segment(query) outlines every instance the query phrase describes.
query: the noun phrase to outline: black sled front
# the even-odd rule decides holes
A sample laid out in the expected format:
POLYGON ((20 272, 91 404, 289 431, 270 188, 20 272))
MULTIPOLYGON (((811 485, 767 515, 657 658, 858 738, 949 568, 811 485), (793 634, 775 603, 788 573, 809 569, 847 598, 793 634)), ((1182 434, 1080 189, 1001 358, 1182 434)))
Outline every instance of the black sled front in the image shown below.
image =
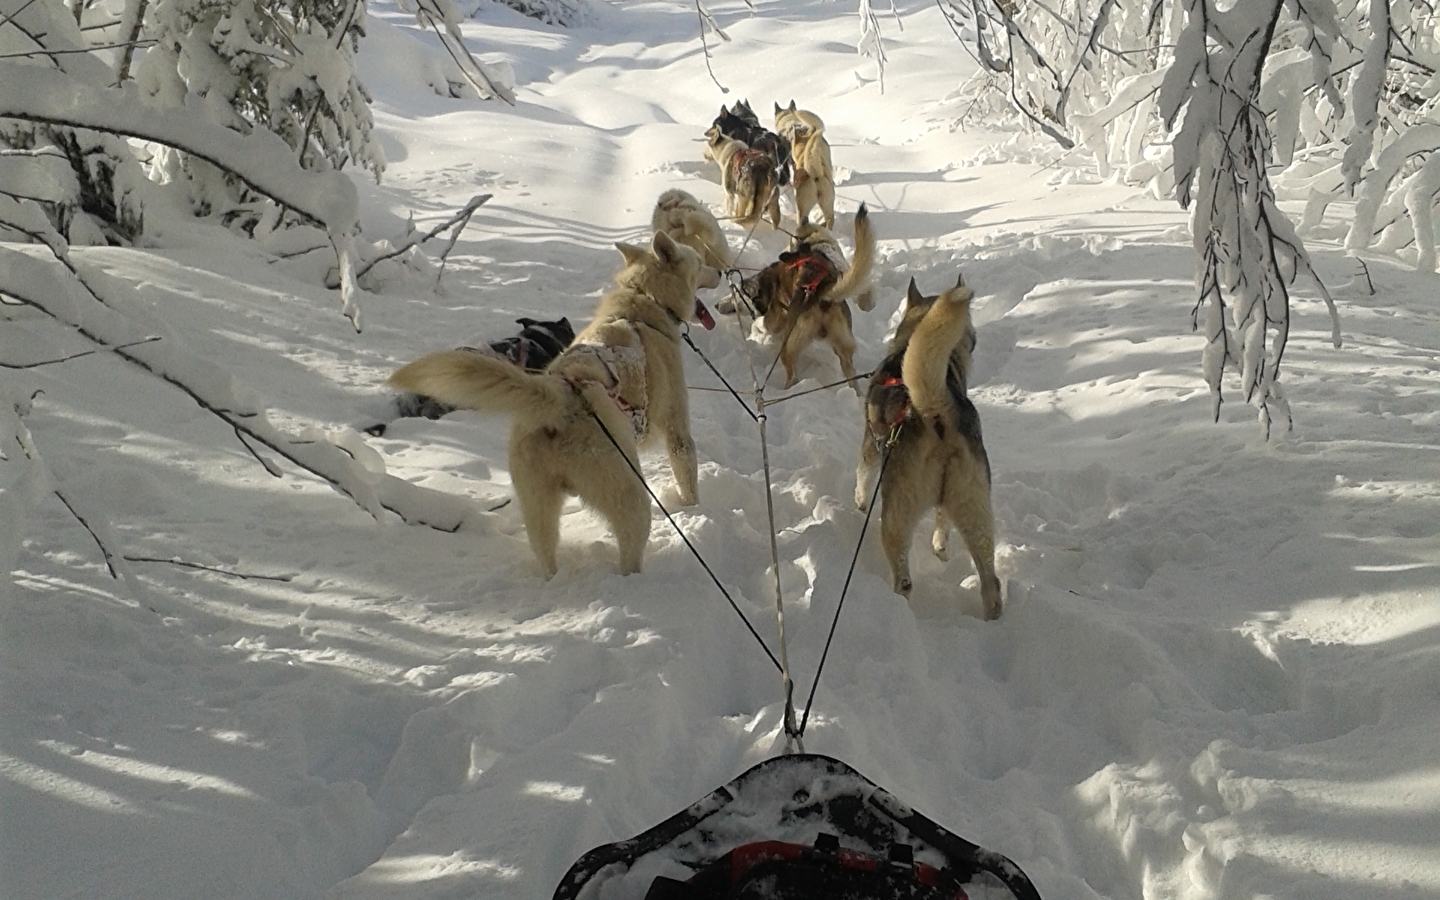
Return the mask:
POLYGON ((965 886, 978 883, 1006 888, 1018 900, 1041 900, 1029 878, 1010 859, 966 841, 913 810, 844 763, 822 755, 804 754, 779 757, 760 763, 680 813, 630 839, 598 847, 576 862, 558 885, 553 900, 900 900, 966 900, 965 886))

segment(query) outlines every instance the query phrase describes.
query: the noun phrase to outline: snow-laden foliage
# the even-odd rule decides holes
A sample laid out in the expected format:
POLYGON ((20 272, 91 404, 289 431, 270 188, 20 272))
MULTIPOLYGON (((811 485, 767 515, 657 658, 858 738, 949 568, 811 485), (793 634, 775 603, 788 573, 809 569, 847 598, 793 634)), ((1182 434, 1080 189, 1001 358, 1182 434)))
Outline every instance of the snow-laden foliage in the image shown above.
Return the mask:
POLYGON ((1279 384, 1279 369, 1290 327, 1289 285, 1302 268, 1325 293, 1290 222, 1278 209, 1268 175, 1270 132, 1257 99, 1281 0, 1236 5, 1221 13, 1206 0, 1190 0, 1186 22, 1159 91, 1159 112, 1168 129, 1173 129, 1173 173, 1177 201, 1192 209, 1192 227, 1200 295, 1193 321, 1207 337, 1202 365, 1218 419, 1223 373, 1231 365, 1240 371, 1244 396, 1256 407, 1267 436, 1277 414, 1289 428, 1289 408, 1279 384))
POLYGON ((463 40, 459 27, 464 15, 456 0, 397 0, 402 9, 414 13, 418 24, 433 31, 450 57, 478 96, 485 99, 498 98, 512 105, 515 103, 513 73, 507 64, 484 64, 472 55, 463 40))
MULTIPOLYGON (((1281 3, 1211 3, 1204 6, 1210 20, 1233 11, 1265 10, 1262 34, 1269 38, 1256 99, 1270 138, 1266 163, 1280 199, 1309 201, 1300 232, 1317 226, 1330 202, 1355 196, 1361 205, 1346 237, 1347 248, 1358 252, 1375 244, 1432 271, 1435 257, 1431 225, 1438 194, 1428 160, 1440 146, 1436 117, 1440 94, 1440 19, 1434 3, 1397 0, 1287 0, 1281 3)), ((1198 27, 1193 13, 1201 9, 1186 0, 1154 0, 1136 5, 1108 0, 1063 0, 1053 3, 982 0, 940 0, 958 34, 974 45, 985 72, 976 79, 1007 92, 1012 109, 1064 145, 1081 144, 1095 156, 1102 178, 1117 174, 1129 183, 1149 185, 1156 195, 1170 195, 1176 187, 1170 173, 1169 134, 1155 104, 1160 82, 1173 64, 1182 32, 1198 27)))
POLYGON ((568 27, 582 25, 592 18, 592 13, 586 0, 495 0, 495 2, 549 25, 564 26, 568 27))
MULTIPOLYGON (((291 147, 302 167, 317 171, 341 169, 353 160, 379 177, 384 167, 383 155, 373 136, 369 100, 355 73, 354 54, 365 28, 364 0, 155 0, 147 5, 141 33, 155 43, 134 66, 134 76, 145 95, 162 108, 180 106, 188 96, 204 98, 203 114, 211 123, 246 133, 259 128, 276 133, 291 147)), ((241 185, 203 163, 177 153, 160 151, 155 161, 164 180, 184 179, 191 183, 191 201, 201 214, 222 213, 251 231, 268 211, 241 185)))
POLYGON ((1193 207, 1200 297, 1195 324, 1207 334, 1204 370, 1218 400, 1223 368, 1238 365, 1246 397, 1260 408, 1262 421, 1285 411, 1277 380, 1288 327, 1288 286, 1298 271, 1310 269, 1299 235, 1316 232, 1331 201, 1351 196, 1358 201, 1345 243, 1353 253, 1375 246, 1412 259, 1421 270, 1435 270, 1434 210, 1440 190, 1440 125, 1434 120, 1440 88, 1440 21, 1432 4, 1362 0, 1263 0, 1233 4, 1216 0, 1153 0, 1139 5, 1100 0, 939 0, 958 36, 975 47, 985 83, 1005 90, 1012 110, 1066 148, 1080 145, 1094 157, 1101 177, 1121 179, 1193 207), (1277 209, 1276 199, 1308 201, 1298 229, 1277 209))
MULTIPOLYGON (((0 220, 50 249, 50 261, 0 247, 0 294, 45 313, 50 319, 178 389, 177 402, 193 403, 228 426, 238 439, 273 476, 282 477, 280 465, 262 455, 266 450, 328 483, 380 520, 387 509, 406 521, 452 532, 471 520, 478 521, 478 508, 462 499, 422 488, 386 473, 384 463, 353 429, 330 434, 313 427, 296 436, 271 423, 259 398, 223 368, 184 349, 158 324, 140 318, 128 285, 76 259, 35 203, 0 196, 0 220)), ((109 549, 116 544, 101 521, 81 519, 109 558, 119 557, 109 549)), ((23 424, 0 416, 0 426, 23 437, 23 424)), ((18 414, 24 410, 23 398, 4 398, 18 414)), ((25 448, 32 462, 39 457, 25 448)))
MULTIPOLYGON (((355 183, 338 171, 315 172, 302 169, 282 139, 264 130, 241 136, 196 114, 204 104, 198 99, 187 108, 163 110, 150 107, 131 89, 97 88, 62 71, 0 60, 0 81, 7 87, 0 95, 0 119, 16 119, 42 125, 85 129, 146 141, 181 151, 210 165, 260 195, 324 227, 336 252, 345 314, 359 327, 359 291, 355 277, 355 235, 358 229, 358 201, 355 183)), ((13 220, 0 216, 10 231, 20 230, 13 220)), ((32 227, 26 229, 31 239, 37 239, 32 227)))
MULTIPOLYGON (((107 134, 86 129, 18 120, 0 120, 0 193, 32 199, 44 209, 52 225, 73 244, 127 243, 136 239, 143 227, 143 198, 148 187, 148 179, 125 142, 107 134)), ((108 71, 102 63, 82 50, 87 46, 73 15, 61 4, 4 0, 0 10, 0 56, 56 67, 78 78, 104 80, 108 71)), ((0 238, 14 239, 1 224, 0 238)))

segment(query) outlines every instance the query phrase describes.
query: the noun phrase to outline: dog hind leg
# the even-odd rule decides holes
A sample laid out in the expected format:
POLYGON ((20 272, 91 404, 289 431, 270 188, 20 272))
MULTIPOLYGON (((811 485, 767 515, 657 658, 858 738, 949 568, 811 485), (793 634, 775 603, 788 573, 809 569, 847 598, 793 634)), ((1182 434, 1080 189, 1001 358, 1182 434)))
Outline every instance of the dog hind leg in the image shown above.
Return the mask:
POLYGON ((853 385, 856 378, 856 374, 853 363, 853 359, 856 348, 856 343, 853 335, 848 328, 844 329, 834 328, 827 331, 826 340, 836 355, 845 378, 853 385))
POLYGON ((944 506, 938 506, 935 511, 934 531, 932 538, 932 549, 936 557, 943 561, 949 559, 949 537, 951 528, 944 506))
POLYGON ((535 465, 522 462, 524 456, 517 456, 512 450, 512 480, 530 544, 546 579, 552 578, 557 572, 556 554, 558 543, 559 523, 564 496, 561 486, 552 474, 535 465))
POLYGON ((913 587, 909 564, 909 551, 915 525, 922 511, 923 505, 914 486, 904 485, 898 479, 887 478, 882 486, 881 532, 882 546, 891 568, 893 589, 898 593, 908 597, 913 587))
POLYGON ((817 192, 814 179, 808 177, 803 180, 796 180, 795 191, 798 222, 802 225, 808 222, 810 212, 816 204, 817 192))
POLYGON ((833 179, 812 179, 816 183, 816 191, 818 203, 821 209, 826 229, 833 229, 835 218, 834 206, 835 200, 834 184, 833 179))
POLYGON ((869 506, 871 493, 879 465, 881 452, 867 429, 862 436, 860 459, 856 473, 855 504, 859 511, 866 512, 869 506))
POLYGON ((786 379, 783 387, 788 389, 794 385, 797 380, 796 371, 799 356, 814 339, 816 327, 811 316, 802 313, 794 322, 785 337, 780 352, 780 358, 786 372, 786 379))
MULTIPOLYGON (((597 416, 604 416, 605 425, 628 460, 610 458, 597 461, 596 465, 579 465, 569 476, 575 491, 583 502, 605 518, 616 538, 619 554, 619 573, 628 575, 640 572, 651 526, 650 499, 637 473, 639 469, 638 453, 628 422, 612 407, 597 409, 597 416)), ((596 439, 605 443, 607 450, 615 450, 602 435, 596 434, 596 439)))
POLYGON ((996 618, 1001 614, 1001 590, 994 563, 994 527, 988 480, 977 469, 977 461, 973 460, 963 466, 952 466, 946 480, 945 511, 961 533, 979 576, 983 606, 983 617, 988 620, 996 618))

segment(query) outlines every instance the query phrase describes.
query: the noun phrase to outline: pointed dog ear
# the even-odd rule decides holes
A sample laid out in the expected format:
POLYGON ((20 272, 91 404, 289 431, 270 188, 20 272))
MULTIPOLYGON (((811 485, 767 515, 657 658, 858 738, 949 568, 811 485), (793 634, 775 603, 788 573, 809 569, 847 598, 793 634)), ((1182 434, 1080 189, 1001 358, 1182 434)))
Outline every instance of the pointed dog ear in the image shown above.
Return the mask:
POLYGON ((658 259, 666 263, 673 263, 675 259, 677 244, 666 232, 660 231, 655 233, 651 246, 651 250, 658 259))
POLYGON ((784 110, 777 101, 774 105, 774 110, 776 114, 783 112, 784 110))
POLYGON ((923 297, 919 290, 914 277, 911 277, 907 290, 907 295, 906 299, 907 305, 917 305, 923 302, 923 297))
POLYGON ((796 101, 792 99, 789 104, 788 110, 793 112, 797 110, 796 101))
POLYGON ((963 277, 963 273, 958 273, 957 282, 955 286, 957 288, 966 286, 965 285, 963 277))
POLYGON ((615 246, 619 251, 624 259, 627 266, 634 265, 646 256, 647 252, 644 248, 622 242, 617 242, 615 246))

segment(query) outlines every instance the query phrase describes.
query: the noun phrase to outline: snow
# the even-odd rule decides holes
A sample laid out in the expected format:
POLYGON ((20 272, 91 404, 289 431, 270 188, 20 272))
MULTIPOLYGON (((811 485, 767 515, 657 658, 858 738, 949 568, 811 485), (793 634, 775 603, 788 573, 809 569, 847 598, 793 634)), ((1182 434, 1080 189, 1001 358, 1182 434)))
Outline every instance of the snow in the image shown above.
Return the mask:
MULTIPOLYGON (((557 577, 542 582, 510 494, 505 420, 472 413, 393 422, 382 439, 357 433, 386 411, 385 376, 422 352, 513 332, 517 316, 584 320, 620 262, 614 242, 643 240, 655 197, 679 186, 719 209, 723 197, 698 141, 720 103, 748 97, 762 115, 791 99, 823 116, 839 170, 839 232, 866 201, 882 245, 877 309, 854 316, 860 369, 879 359, 909 278, 933 293, 963 275, 977 293, 973 387, 992 466, 1005 614, 987 624, 965 554, 935 560, 917 528, 912 600, 896 597, 871 527, 811 712, 805 749, 837 756, 940 825, 1019 862, 1046 898, 1402 899, 1440 896, 1440 510, 1440 320, 1433 276, 1367 256, 1373 296, 1338 241, 1311 236, 1312 260, 1339 304, 1346 345, 1333 347, 1326 303, 1303 279, 1294 287, 1285 369, 1294 433, 1267 444, 1246 409, 1223 407, 1215 424, 1189 315, 1196 293, 1187 213, 1002 130, 957 128, 966 104, 944 100, 972 67, 935 6, 913 2, 877 19, 886 55, 883 96, 873 60, 857 56, 854 6, 798 0, 710 6, 731 41, 709 46, 724 96, 707 74, 692 3, 624 0, 567 30, 489 5, 460 27, 482 63, 515 72, 516 106, 436 94, 452 64, 435 36, 399 6, 374 3, 359 61, 388 165, 382 185, 358 175, 341 192, 302 187, 333 226, 356 196, 366 238, 401 240, 411 214, 422 233, 485 192, 433 292, 434 272, 388 268, 356 333, 323 283, 331 250, 285 260, 204 220, 163 220, 159 248, 73 247, 69 257, 110 304, 78 291, 42 246, 0 247, 0 283, 54 288, 33 299, 112 343, 162 336, 125 352, 248 414, 255 431, 335 474, 366 506, 257 443, 148 370, 96 344, 32 306, 0 306, 0 363, 0 425, 0 658, 0 895, 17 900, 75 897, 356 898, 545 897, 584 851, 647 829, 783 747, 780 677, 657 509, 643 575, 615 575, 613 539, 595 515, 567 506, 557 577), (366 511, 388 496, 440 530, 366 511), (120 558, 113 580, 96 540, 120 558), (88 533, 55 492, 95 523, 88 533)), ((862 423, 856 392, 832 387, 768 409, 787 641, 798 697, 807 695, 863 519, 851 502, 862 423)), ((760 454, 753 422, 686 348, 702 499, 675 518, 772 647, 776 624, 760 454)), ((694 340, 742 390, 775 350, 727 321, 694 340)), ((802 359, 800 390, 839 378, 832 353, 817 345, 802 359)), ((675 496, 663 455, 646 455, 643 469, 667 505, 675 496)), ((1336 199, 1315 234, 1342 237, 1354 204, 1336 199)), ((741 261, 755 266, 784 242, 762 225, 741 261)), ((303 186, 254 158, 255 177, 303 186)), ((95 98, 66 99, 100 116, 95 98)))

